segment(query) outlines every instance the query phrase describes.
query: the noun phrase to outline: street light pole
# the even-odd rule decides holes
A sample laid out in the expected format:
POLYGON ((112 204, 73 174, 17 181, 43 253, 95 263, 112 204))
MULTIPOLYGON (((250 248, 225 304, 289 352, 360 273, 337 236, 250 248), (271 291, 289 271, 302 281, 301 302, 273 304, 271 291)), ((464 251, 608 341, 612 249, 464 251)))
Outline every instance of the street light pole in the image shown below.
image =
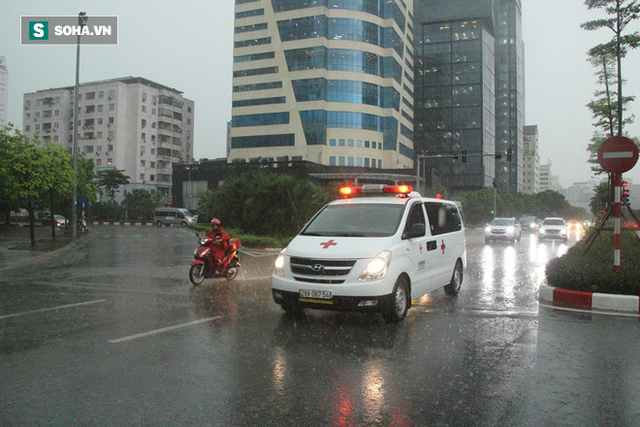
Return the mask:
MULTIPOLYGON (((79 91, 80 54, 81 31, 79 31, 77 37, 76 70, 74 96, 73 129, 73 149, 72 153, 73 161, 73 173, 74 177, 73 182, 72 207, 72 217, 71 226, 73 239, 77 238, 77 180, 78 176, 77 167, 77 156, 79 132, 78 127, 79 91)), ((78 18, 78 25, 83 28, 87 23, 88 18, 85 12, 80 12, 78 18)))

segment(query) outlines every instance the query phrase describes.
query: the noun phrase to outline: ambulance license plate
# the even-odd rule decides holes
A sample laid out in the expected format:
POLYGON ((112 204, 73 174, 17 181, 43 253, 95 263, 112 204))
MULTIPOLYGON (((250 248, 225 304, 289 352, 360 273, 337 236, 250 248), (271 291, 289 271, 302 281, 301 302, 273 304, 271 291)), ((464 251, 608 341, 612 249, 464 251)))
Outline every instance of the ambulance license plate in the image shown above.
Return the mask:
POLYGON ((322 290, 304 289, 300 289, 300 298, 322 299, 327 300, 332 299, 332 291, 322 290))

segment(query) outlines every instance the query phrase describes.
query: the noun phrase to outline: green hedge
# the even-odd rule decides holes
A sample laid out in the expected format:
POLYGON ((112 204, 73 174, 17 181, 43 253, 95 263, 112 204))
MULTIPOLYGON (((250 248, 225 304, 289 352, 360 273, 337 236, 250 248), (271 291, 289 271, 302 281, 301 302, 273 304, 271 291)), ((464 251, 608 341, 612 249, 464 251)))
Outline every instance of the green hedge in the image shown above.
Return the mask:
MULTIPOLYGON (((242 241, 242 246, 249 248, 285 248, 292 239, 290 238, 278 238, 263 236, 257 236, 243 233, 236 229, 232 228, 225 228, 225 231, 233 238, 240 238, 242 241)), ((207 224, 194 224, 188 226, 202 235, 207 233, 212 228, 207 224)))
POLYGON ((566 255, 553 260, 547 265, 546 274, 549 286, 570 290, 611 294, 640 296, 640 243, 631 232, 622 232, 621 251, 621 271, 615 273, 613 265, 614 253, 613 232, 602 232, 586 255, 585 238, 569 249, 566 255))

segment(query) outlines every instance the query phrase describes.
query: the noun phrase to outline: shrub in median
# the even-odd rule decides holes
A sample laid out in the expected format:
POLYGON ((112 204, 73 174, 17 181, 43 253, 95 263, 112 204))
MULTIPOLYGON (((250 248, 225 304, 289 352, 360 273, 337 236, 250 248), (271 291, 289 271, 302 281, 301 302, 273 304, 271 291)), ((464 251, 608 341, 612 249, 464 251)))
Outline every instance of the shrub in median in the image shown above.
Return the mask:
POLYGON ((586 246, 585 247, 586 238, 577 243, 563 256, 553 260, 547 265, 546 275, 549 286, 578 291, 640 296, 640 242, 629 232, 622 232, 621 253, 621 271, 615 272, 613 267, 614 255, 613 232, 602 232, 594 243, 589 252, 585 254, 586 246))

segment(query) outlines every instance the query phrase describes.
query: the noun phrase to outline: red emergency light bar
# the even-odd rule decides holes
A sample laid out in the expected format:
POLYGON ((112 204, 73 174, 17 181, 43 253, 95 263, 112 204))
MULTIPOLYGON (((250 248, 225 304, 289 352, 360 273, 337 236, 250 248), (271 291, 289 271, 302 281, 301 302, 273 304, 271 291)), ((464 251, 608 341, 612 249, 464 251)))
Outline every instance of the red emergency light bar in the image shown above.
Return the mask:
POLYGON ((339 193, 346 197, 349 197, 360 194, 367 193, 389 193, 403 195, 407 195, 413 191, 412 187, 409 185, 400 185, 394 186, 378 184, 367 184, 360 186, 348 186, 340 188, 339 193))

